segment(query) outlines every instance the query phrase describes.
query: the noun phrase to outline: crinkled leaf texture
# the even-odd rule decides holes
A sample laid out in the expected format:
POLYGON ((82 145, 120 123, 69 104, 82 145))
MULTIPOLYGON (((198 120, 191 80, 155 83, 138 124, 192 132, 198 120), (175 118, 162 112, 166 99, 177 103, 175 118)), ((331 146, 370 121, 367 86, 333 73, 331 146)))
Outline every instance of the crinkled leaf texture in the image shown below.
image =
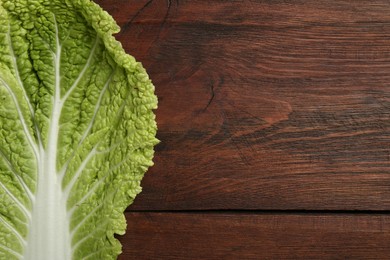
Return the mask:
POLYGON ((53 260, 78 259, 115 259, 121 253, 121 246, 113 235, 125 233, 126 223, 123 212, 141 190, 140 182, 147 168, 152 165, 153 147, 157 142, 155 117, 153 111, 157 106, 157 99, 154 93, 154 87, 144 69, 132 56, 126 54, 120 44, 112 35, 120 30, 113 18, 90 0, 0 0, 0 259, 53 260))

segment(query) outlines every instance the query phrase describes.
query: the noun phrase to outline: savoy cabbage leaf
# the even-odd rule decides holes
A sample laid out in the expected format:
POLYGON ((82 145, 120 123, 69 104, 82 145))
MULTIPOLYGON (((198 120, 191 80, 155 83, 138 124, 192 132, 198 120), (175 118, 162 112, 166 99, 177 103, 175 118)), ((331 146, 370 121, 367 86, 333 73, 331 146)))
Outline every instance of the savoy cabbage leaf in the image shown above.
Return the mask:
POLYGON ((88 0, 0 0, 0 259, 51 260, 86 259, 115 259, 121 251, 121 246, 113 235, 125 233, 126 223, 123 212, 141 190, 140 182, 147 168, 152 165, 153 147, 157 142, 155 117, 153 111, 157 106, 157 99, 154 93, 154 87, 144 69, 132 56, 126 54, 120 44, 112 35, 120 30, 113 19, 96 4, 88 0))

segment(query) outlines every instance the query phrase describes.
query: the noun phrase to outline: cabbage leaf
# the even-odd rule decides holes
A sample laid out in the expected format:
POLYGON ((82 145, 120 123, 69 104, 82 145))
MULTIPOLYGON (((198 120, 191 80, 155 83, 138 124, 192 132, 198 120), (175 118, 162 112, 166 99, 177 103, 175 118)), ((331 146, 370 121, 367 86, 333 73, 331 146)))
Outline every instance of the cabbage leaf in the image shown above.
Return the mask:
POLYGON ((157 99, 154 93, 154 87, 141 64, 131 56, 125 53, 120 43, 112 35, 120 30, 113 18, 96 4, 88 0, 0 0, 0 259, 51 260, 84 259, 115 259, 121 253, 121 246, 114 234, 125 234, 126 222, 123 212, 141 190, 140 182, 148 167, 152 165, 153 147, 157 143, 155 115, 152 110, 157 107, 157 99))

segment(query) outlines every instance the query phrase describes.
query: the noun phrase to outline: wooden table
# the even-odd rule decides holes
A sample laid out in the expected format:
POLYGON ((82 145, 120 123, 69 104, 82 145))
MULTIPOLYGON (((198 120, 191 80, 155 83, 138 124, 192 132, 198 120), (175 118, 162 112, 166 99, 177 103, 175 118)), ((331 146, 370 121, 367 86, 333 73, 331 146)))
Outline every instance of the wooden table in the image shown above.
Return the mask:
POLYGON ((121 238, 124 251, 120 259, 390 259, 390 2, 386 0, 257 0, 226 1, 174 0, 98 0, 100 4, 115 17, 122 30, 117 36, 126 50, 143 63, 155 85, 160 107, 156 112, 161 143, 156 147, 155 166, 150 169, 143 181, 144 191, 126 213, 128 224, 127 234, 121 238))

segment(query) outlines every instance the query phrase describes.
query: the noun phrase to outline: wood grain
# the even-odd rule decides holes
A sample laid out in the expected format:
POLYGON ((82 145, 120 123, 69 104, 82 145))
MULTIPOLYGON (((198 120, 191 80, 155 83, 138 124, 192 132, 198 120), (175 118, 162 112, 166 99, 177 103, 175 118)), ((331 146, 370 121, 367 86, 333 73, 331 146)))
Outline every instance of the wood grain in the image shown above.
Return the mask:
POLYGON ((372 216, 362 215, 332 215, 310 214, 306 215, 244 214, 213 214, 201 213, 197 214, 163 213, 127 213, 128 227, 126 235, 120 238, 124 244, 123 253, 119 259, 226 259, 366 259, 387 259, 390 254, 390 248, 387 243, 390 239, 390 215, 376 215, 372 216))
POLYGON ((143 182, 144 190, 126 214, 128 225, 127 234, 119 238, 124 246, 121 259, 379 259, 388 259, 390 254, 390 197, 390 3, 385 0, 286 0, 235 0, 227 1, 183 0, 97 0, 117 21, 123 30, 116 36, 125 49, 143 63, 155 84, 159 102, 157 113, 160 143, 156 149, 155 166, 150 169, 143 182), (353 210, 364 210, 364 215, 353 210))
POLYGON ((155 84, 160 103, 157 115, 161 144, 157 146, 155 165, 147 174, 143 182, 144 190, 130 209, 137 210, 238 209, 381 210, 390 210, 390 6, 388 1, 265 1, 144 1, 106 0, 98 2, 116 18, 123 30, 117 37, 128 51, 144 64, 155 84))

